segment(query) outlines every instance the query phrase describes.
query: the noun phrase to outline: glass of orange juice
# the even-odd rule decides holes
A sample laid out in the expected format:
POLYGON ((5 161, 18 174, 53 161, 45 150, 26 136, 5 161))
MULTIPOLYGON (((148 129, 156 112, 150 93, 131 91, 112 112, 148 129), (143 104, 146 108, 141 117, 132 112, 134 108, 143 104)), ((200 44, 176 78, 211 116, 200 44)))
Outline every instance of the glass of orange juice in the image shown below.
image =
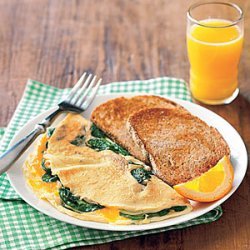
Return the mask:
POLYGON ((204 103, 213 105, 230 103, 236 98, 239 92, 238 85, 238 66, 242 49, 243 41, 243 13, 240 7, 232 3, 218 2, 206 2, 192 5, 187 12, 187 47, 190 66, 190 89, 192 94, 195 99, 204 103))

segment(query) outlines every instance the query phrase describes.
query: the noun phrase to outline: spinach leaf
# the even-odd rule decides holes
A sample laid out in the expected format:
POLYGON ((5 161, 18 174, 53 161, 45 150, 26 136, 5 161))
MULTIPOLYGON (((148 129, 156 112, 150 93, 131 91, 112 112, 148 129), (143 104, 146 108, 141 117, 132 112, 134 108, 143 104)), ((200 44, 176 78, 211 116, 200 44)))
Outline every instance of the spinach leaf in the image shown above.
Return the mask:
POLYGON ((128 218, 132 220, 142 220, 146 218, 158 217, 167 215, 171 210, 174 210, 175 212, 179 212, 184 210, 188 207, 184 206, 175 206, 165 209, 162 210, 158 212, 150 213, 140 214, 134 215, 128 214, 124 212, 120 212, 120 215, 126 218, 128 218))
POLYGON ((180 212, 186 209, 188 207, 184 206, 173 206, 170 208, 176 212, 180 212))
POLYGON ((164 209, 158 212, 149 213, 147 214, 148 216, 146 217, 150 218, 160 216, 158 217, 163 216, 164 216, 168 214, 169 213, 171 209, 164 209))
POLYGON ((41 164, 42 169, 46 172, 50 171, 50 169, 45 166, 45 161, 43 158, 41 164))
POLYGON ((104 207, 98 204, 92 203, 90 203, 84 200, 77 196, 74 196, 71 192, 69 188, 65 187, 61 187, 59 190, 59 193, 62 203, 63 206, 69 209, 79 213, 84 212, 91 212, 99 209, 104 208, 104 207))
POLYGON ((47 136, 50 137, 51 137, 55 130, 55 128, 48 128, 47 131, 47 136))
POLYGON ((93 123, 92 122, 91 129, 91 135, 98 138, 105 138, 106 136, 104 132, 100 129, 93 123))
POLYGON ((48 172, 46 172, 42 177, 42 181, 49 183, 50 182, 55 182, 59 180, 58 176, 56 175, 52 175, 50 171, 50 173, 48 172))
POLYGON ((138 168, 131 170, 131 174, 137 181, 139 183, 143 185, 145 185, 145 180, 149 180, 151 178, 152 172, 147 170, 146 170, 142 167, 143 168, 138 168))
POLYGON ((78 135, 74 140, 70 142, 72 144, 76 146, 80 146, 84 145, 85 141, 85 136, 83 135, 78 135))
POLYGON ((96 138, 93 138, 89 140, 88 139, 87 146, 88 146, 98 151, 109 150, 113 151, 114 152, 125 156, 130 155, 128 151, 123 148, 119 145, 109 140, 108 139, 105 133, 100 129, 93 123, 91 126, 91 135, 96 138))
POLYGON ((59 180, 58 176, 56 175, 52 175, 51 169, 46 167, 45 162, 45 161, 43 158, 42 161, 41 165, 42 169, 46 172, 45 173, 42 177, 42 179, 43 181, 48 183, 49 182, 55 182, 59 180))
POLYGON ((116 153, 118 153, 122 155, 126 156, 130 155, 130 153, 122 147, 119 145, 115 143, 113 143, 111 148, 109 149, 116 153))
POLYGON ((119 215, 129 219, 134 220, 141 220, 145 219, 146 215, 144 214, 133 215, 127 214, 123 212, 118 213, 121 214, 119 215))
POLYGON ((117 144, 109 141, 103 138, 95 138, 88 140, 87 144, 89 147, 94 149, 98 151, 109 150, 110 150, 116 153, 121 154, 125 156, 130 155, 129 152, 117 144))
POLYGON ((88 139, 87 145, 93 149, 98 150, 96 151, 101 151, 105 150, 110 149, 111 146, 112 148, 112 143, 103 138, 94 138, 89 140, 88 139))

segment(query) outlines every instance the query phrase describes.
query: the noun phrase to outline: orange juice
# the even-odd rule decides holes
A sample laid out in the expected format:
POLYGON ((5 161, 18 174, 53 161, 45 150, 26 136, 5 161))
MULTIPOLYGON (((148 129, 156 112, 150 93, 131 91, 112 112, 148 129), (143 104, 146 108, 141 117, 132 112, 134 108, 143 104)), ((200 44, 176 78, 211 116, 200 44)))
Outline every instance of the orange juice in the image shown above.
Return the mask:
POLYGON ((219 19, 207 19, 200 22, 201 25, 195 24, 191 26, 187 34, 187 40, 188 54, 191 67, 190 72, 190 88, 193 95, 196 99, 210 104, 219 103, 233 95, 236 90, 237 92, 238 82, 237 78, 238 76, 238 65, 242 49, 243 39, 243 33, 237 25, 231 25, 230 21, 219 19))

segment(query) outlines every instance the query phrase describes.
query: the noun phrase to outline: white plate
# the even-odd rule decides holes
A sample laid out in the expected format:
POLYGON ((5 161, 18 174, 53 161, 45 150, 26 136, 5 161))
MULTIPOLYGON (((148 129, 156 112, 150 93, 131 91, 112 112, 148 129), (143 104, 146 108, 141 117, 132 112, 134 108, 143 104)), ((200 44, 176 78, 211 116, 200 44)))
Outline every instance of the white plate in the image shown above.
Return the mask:
MULTIPOLYGON (((208 124, 216 127, 226 140, 231 150, 231 158, 235 171, 235 175, 232 190, 224 197, 216 202, 206 203, 199 203, 191 202, 194 207, 193 211, 188 214, 162 221, 141 225, 131 225, 121 226, 95 222, 83 221, 69 216, 60 212, 47 202, 38 199, 27 185, 21 168, 27 155, 34 150, 34 143, 13 166, 7 173, 11 184, 19 195, 29 204, 40 212, 64 222, 84 227, 98 229, 120 231, 145 230, 159 228, 173 225, 188 221, 204 214, 221 204, 233 194, 239 186, 243 179, 247 168, 247 152, 244 144, 240 136, 234 128, 225 120, 216 114, 202 107, 192 103, 171 98, 173 100, 180 104, 190 111, 190 112, 203 120, 208 124)), ((11 146, 33 129, 34 125, 39 122, 45 117, 52 112, 56 108, 51 108, 28 122, 15 136, 11 142, 11 146)), ((130 97, 136 95, 135 93, 131 94, 126 93, 122 94, 115 94, 98 96, 89 108, 84 114, 85 117, 89 118, 90 114, 94 107, 107 100, 121 96, 130 97)), ((56 122, 60 121, 64 116, 60 116, 56 122)))

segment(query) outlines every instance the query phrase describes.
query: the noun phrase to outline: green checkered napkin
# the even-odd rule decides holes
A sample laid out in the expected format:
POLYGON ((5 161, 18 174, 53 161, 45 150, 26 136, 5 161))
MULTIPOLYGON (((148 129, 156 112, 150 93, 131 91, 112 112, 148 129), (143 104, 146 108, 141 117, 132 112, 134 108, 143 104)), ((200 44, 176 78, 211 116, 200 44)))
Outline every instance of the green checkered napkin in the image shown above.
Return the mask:
MULTIPOLYGON (((214 221, 221 217, 222 213, 221 206, 200 217, 181 224, 159 229, 145 231, 127 232, 115 232, 96 230, 79 227, 64 223, 49 217, 37 211, 24 202, 15 192, 11 186, 5 174, 0 176, 0 249, 65 249, 70 247, 97 244, 120 240, 132 237, 166 231, 214 221)), ((9 125, 6 130, 0 129, 0 139, 3 135, 1 146, 1 152, 6 150, 10 141, 15 133, 29 120, 36 115, 51 107, 56 105, 69 91, 69 89, 58 89, 29 79, 24 94, 9 125)), ((179 79, 164 77, 143 81, 118 82, 105 85, 100 87, 98 94, 134 92, 140 92, 164 95, 181 99, 191 101, 191 97, 184 81, 179 79)))
POLYGON ((5 128, 0 128, 0 141, 1 141, 5 131, 5 128))

